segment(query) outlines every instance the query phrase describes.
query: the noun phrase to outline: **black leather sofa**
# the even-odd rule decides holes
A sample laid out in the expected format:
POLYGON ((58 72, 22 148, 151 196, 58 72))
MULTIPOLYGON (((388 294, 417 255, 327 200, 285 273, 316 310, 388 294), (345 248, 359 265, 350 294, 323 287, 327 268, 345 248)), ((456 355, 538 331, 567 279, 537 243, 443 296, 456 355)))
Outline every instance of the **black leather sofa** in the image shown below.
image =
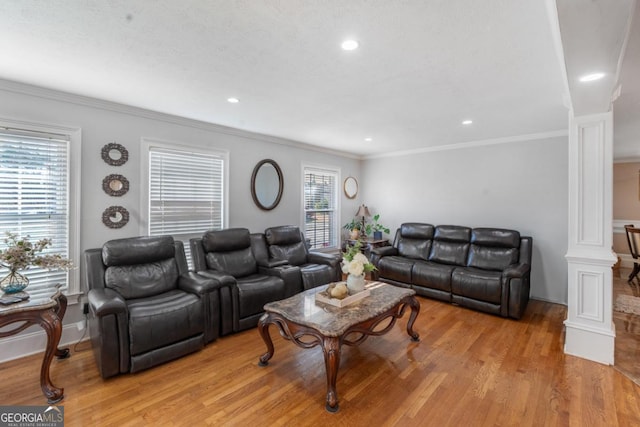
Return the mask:
POLYGON ((519 231, 494 228, 474 228, 450 225, 434 225, 422 223, 403 223, 396 233, 393 246, 374 248, 371 254, 372 261, 377 268, 374 277, 381 281, 400 286, 412 288, 419 295, 453 303, 466 307, 518 320, 523 315, 529 299, 532 246, 532 238, 520 236, 519 231))
POLYGON ((183 244, 169 236, 117 239, 105 243, 102 248, 85 250, 85 255, 88 290, 89 316, 88 321, 94 353, 101 376, 105 378, 123 373, 140 371, 198 350, 217 338, 219 329, 219 312, 218 283, 188 271, 183 244))

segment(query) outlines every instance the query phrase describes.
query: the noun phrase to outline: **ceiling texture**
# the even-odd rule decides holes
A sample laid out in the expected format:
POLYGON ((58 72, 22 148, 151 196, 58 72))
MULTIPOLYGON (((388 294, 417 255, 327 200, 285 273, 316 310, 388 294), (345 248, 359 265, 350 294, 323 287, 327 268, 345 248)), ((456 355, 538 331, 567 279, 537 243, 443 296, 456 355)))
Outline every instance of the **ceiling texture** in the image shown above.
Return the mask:
POLYGON ((0 78, 296 141, 362 157, 432 149, 453 144, 533 138, 567 133, 569 106, 578 114, 608 111, 613 94, 622 89, 614 108, 616 156, 640 157, 636 136, 640 130, 639 58, 640 33, 635 0, 458 0, 183 0, 60 0, 56 1, 4 0, 0 2, 0 78), (604 79, 587 84, 577 83, 577 76, 596 71, 607 73, 604 79), (359 41, 358 50, 342 51, 340 43, 349 38, 359 41), (239 98, 239 104, 226 102, 229 97, 239 98))

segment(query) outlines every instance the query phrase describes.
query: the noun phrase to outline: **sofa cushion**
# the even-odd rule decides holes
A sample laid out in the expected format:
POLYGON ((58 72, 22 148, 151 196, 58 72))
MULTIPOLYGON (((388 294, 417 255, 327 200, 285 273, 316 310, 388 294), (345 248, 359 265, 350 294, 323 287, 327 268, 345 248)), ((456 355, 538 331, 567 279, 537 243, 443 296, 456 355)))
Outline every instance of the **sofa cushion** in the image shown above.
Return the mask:
POLYGON ((302 241, 300 230, 297 226, 279 226, 277 227, 273 227, 265 229, 265 237, 269 245, 287 245, 297 243, 302 241))
POLYGON ((472 230, 471 243, 467 264, 469 266, 487 270, 491 270, 502 271, 510 265, 518 262, 519 256, 520 235, 518 231, 511 230, 488 228, 477 228, 472 230))
POLYGON ((434 239, 428 260, 442 264, 457 265, 461 266, 466 265, 469 247, 469 243, 471 234, 471 229, 467 227, 445 225, 436 227, 434 235, 434 239))
POLYGON ((155 262, 175 257, 175 249, 173 236, 145 236, 143 237, 137 237, 111 240, 104 244, 102 250, 102 258, 105 266, 118 266, 142 264, 155 262))
POLYGON ((414 260, 399 256, 385 256, 378 262, 378 273, 379 277, 409 284, 411 283, 411 278, 412 268, 416 260, 414 260))
POLYGON ((304 264, 299 266, 302 279, 303 289, 306 290, 330 283, 334 280, 335 272, 330 266, 322 264, 304 264))
POLYGON ((286 260, 290 265, 299 266, 307 262, 307 251, 304 242, 298 241, 298 243, 277 245, 269 245, 269 251, 270 257, 279 260, 286 260))
POLYGON ((416 223, 405 223, 401 225, 399 232, 399 239, 397 245, 399 255, 409 258, 427 260, 431 249, 431 242, 433 238, 434 230, 434 226, 430 224, 416 223))
POLYGON ((134 356, 181 341, 187 338, 203 333, 205 321, 202 303, 196 295, 176 290, 147 298, 128 300, 130 347, 131 355, 134 356))
POLYGON ((257 271, 257 263, 252 252, 251 247, 245 247, 247 248, 225 252, 208 252, 206 255, 206 260, 207 268, 224 272, 235 277, 241 277, 256 273, 257 271))
POLYGON ((412 284, 450 292, 451 290, 451 277, 453 270, 458 267, 449 265, 439 264, 433 262, 423 261, 417 261, 414 265, 412 271, 412 284))
POLYGON ((275 276, 270 276, 255 274, 237 280, 239 307, 239 318, 245 318, 263 312, 266 303, 283 299, 285 296, 285 286, 283 280, 275 276))
POLYGON ((452 280, 451 285, 453 294, 463 296, 477 300, 497 304, 502 304, 501 272, 488 271, 469 267, 465 268, 455 268, 452 274, 452 280))
POLYGON ((177 282, 179 274, 177 264, 175 258, 170 258, 160 261, 134 265, 121 265, 106 267, 104 279, 105 287, 115 290, 126 299, 131 299, 147 297, 160 294, 177 288, 177 282))
POLYGON ((203 236, 202 243, 205 252, 229 252, 244 249, 251 246, 250 234, 249 230, 245 228, 229 228, 231 229, 218 230, 206 232, 203 236))

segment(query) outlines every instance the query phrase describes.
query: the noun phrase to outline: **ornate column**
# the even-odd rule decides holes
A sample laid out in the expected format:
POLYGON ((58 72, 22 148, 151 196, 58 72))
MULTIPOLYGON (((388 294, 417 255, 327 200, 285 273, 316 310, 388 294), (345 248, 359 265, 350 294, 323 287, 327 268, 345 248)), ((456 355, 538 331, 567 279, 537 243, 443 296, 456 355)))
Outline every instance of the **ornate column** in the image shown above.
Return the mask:
POLYGON ((568 250, 566 257, 568 264, 568 316, 564 323, 566 328, 565 353, 607 364, 613 364, 614 354, 615 326, 612 319, 612 266, 617 260, 612 251, 612 223, 613 121, 612 112, 576 117, 570 112, 569 125, 569 211, 568 250))

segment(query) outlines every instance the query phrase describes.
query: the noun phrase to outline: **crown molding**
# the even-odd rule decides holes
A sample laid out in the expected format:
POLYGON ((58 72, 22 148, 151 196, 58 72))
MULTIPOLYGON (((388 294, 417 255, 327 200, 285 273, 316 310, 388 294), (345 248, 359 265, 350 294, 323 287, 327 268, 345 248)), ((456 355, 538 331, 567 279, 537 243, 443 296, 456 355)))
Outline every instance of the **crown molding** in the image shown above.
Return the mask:
POLYGON ((361 160, 363 156, 347 152, 329 149, 293 140, 239 129, 231 127, 169 114, 114 102, 60 91, 4 79, 0 79, 0 90, 53 100, 135 116, 193 128, 202 130, 210 131, 265 142, 318 152, 354 159, 361 160))
POLYGON ((458 143, 421 148, 412 150, 408 150, 365 156, 364 159, 384 158, 391 157, 409 156, 417 154, 460 149, 510 143, 544 139, 559 137, 564 137, 568 136, 568 130, 557 130, 548 132, 529 134, 514 136, 458 143))

